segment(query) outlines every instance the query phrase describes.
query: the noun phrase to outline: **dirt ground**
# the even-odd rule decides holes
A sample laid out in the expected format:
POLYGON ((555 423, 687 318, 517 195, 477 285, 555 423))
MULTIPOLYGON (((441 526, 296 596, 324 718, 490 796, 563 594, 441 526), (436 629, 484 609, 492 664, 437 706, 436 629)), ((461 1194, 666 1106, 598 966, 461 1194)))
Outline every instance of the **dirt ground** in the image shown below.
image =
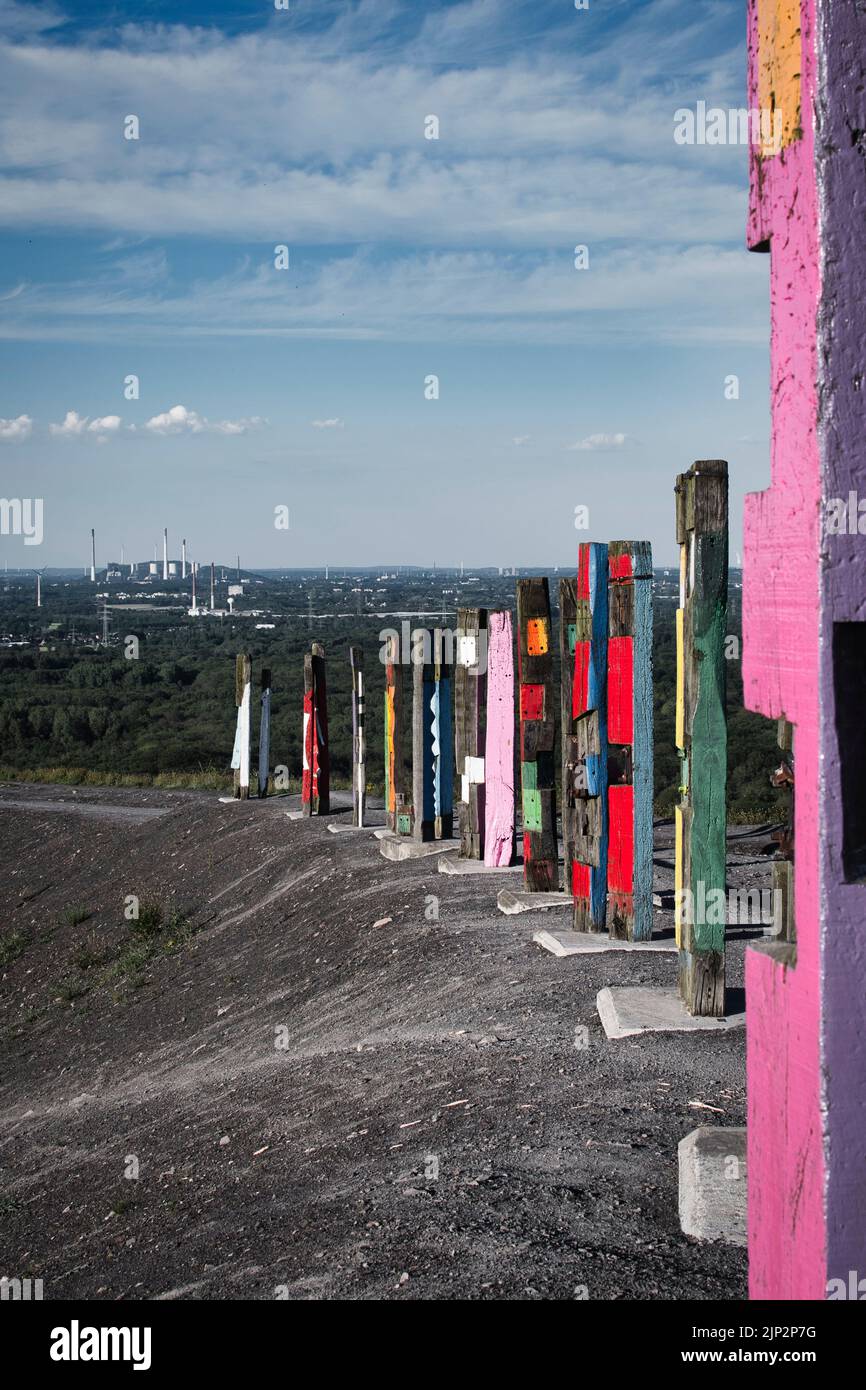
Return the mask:
MULTIPOLYGON (((740 1299, 746 1296, 746 1252, 683 1237, 677 1218, 677 1143, 695 1126, 744 1124, 744 1033, 649 1035, 608 1042, 595 1012, 596 993, 605 985, 674 983, 675 955, 614 953, 559 960, 532 942, 534 931, 568 924, 567 912, 505 916, 495 909, 498 888, 520 886, 513 875, 454 877, 437 873, 437 858, 398 864, 384 860, 371 832, 329 834, 326 822, 287 819, 293 798, 222 805, 214 794, 4 785, 0 790, 0 829, 5 847, 0 902, 0 1273, 43 1279, 45 1299, 740 1299), (144 937, 124 915, 133 894, 153 931, 144 937), (589 1047, 575 1045, 581 1025, 589 1030, 589 1047)), ((769 885, 768 836, 735 829, 729 841, 731 882, 769 885)), ((671 827, 656 828, 656 887, 673 888, 671 827)), ((729 928, 728 985, 742 986, 744 941, 760 929, 729 928)), ((672 912, 656 910, 659 927, 671 928, 672 912)))

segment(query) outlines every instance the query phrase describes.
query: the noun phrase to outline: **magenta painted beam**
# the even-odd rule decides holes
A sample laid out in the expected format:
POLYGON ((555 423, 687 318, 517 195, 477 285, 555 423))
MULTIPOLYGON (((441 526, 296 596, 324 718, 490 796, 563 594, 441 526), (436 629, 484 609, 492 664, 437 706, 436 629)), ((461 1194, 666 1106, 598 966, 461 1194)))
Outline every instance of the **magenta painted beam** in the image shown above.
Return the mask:
POLYGON ((747 707, 792 724, 795 779, 794 939, 751 945, 746 962, 750 1291, 753 1298, 795 1300, 843 1297, 851 1269, 863 1274, 866 1245, 866 1029, 862 1026, 866 978, 866 736, 862 714, 866 632, 866 538, 851 521, 850 498, 866 495, 866 432, 863 428, 866 248, 862 225, 866 70, 866 11, 848 0, 749 0, 749 107, 769 114, 763 145, 751 148, 750 248, 770 252, 772 453, 770 488, 745 500, 743 677, 747 707))
POLYGON ((485 752, 485 826, 484 863, 489 867, 504 867, 513 863, 515 834, 515 703, 513 626, 511 612, 494 610, 488 613, 486 733, 485 752))

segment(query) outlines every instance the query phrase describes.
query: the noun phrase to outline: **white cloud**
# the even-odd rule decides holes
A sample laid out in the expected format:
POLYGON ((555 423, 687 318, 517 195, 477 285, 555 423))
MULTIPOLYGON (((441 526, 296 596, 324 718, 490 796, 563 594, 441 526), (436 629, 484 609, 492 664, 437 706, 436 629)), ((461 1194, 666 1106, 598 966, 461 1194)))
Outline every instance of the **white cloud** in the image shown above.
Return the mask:
POLYGON ((604 452, 624 449, 631 441, 625 433, 619 432, 617 433, 599 433, 593 434, 578 442, 567 447, 571 450, 604 452))
POLYGON ((530 435, 521 435, 513 437, 513 444, 517 447, 521 447, 530 440, 530 435))
POLYGON ((86 434, 92 434, 98 436, 98 442, 104 442, 109 436, 118 432, 121 426, 121 418, 116 415, 92 418, 82 416, 73 409, 66 413, 64 420, 61 424, 52 423, 49 427, 50 434, 56 437, 80 437, 86 434))
POLYGON ((33 422, 30 416, 23 414, 10 419, 0 418, 0 440, 16 442, 28 438, 32 431, 33 422))
POLYGON ((253 417, 236 420, 227 420, 211 422, 197 412, 182 405, 175 405, 167 411, 153 417, 146 422, 145 428, 158 435, 198 434, 206 431, 226 435, 242 435, 267 423, 262 417, 253 417))
POLYGON ((321 429, 335 428, 340 429, 344 429, 344 421, 336 416, 331 418, 314 420, 310 423, 314 428, 321 429))
POLYGON ((164 435, 202 432, 205 427, 205 422, 197 412, 188 410, 184 405, 175 405, 165 412, 154 416, 146 422, 146 428, 154 433, 164 435))

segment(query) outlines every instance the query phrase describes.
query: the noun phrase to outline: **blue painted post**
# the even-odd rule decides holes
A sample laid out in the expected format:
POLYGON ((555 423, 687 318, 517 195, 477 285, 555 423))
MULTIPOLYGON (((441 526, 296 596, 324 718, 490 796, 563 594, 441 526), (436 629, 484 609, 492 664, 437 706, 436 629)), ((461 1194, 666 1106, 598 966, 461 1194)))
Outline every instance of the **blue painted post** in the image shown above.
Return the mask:
POLYGON ((453 832, 453 757, 452 677, 454 652, 446 644, 453 638, 438 628, 433 632, 426 629, 413 632, 413 775, 414 837, 423 841, 452 838, 453 832), (422 652, 418 651, 418 643, 423 643, 422 652))

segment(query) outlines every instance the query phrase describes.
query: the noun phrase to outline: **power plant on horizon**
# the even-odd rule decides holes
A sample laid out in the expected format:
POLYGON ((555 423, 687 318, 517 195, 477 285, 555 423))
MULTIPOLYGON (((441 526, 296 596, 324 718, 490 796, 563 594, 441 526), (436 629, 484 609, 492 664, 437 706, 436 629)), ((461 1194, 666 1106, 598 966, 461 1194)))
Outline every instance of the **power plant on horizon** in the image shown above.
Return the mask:
MULTIPOLYGON (((167 527, 163 529, 162 562, 157 559, 155 546, 153 560, 126 563, 123 559, 122 545, 120 562, 108 562, 103 575, 106 580, 121 580, 128 578, 138 582, 179 580, 183 582, 190 578, 192 602, 189 611, 192 616, 209 612, 218 613, 224 611, 216 609, 216 564, 210 561, 209 603, 206 607, 197 601, 197 582, 201 563, 188 557, 186 537, 182 539, 181 555, 179 559, 169 558, 167 527)), ((240 583, 240 556, 237 555, 236 586, 230 584, 228 599, 228 612, 232 611, 234 598, 243 593, 240 583)), ((95 528, 91 528, 91 559, 89 574, 90 582, 97 583, 95 528)), ((225 566, 221 566, 221 582, 225 582, 228 576, 225 566)))

